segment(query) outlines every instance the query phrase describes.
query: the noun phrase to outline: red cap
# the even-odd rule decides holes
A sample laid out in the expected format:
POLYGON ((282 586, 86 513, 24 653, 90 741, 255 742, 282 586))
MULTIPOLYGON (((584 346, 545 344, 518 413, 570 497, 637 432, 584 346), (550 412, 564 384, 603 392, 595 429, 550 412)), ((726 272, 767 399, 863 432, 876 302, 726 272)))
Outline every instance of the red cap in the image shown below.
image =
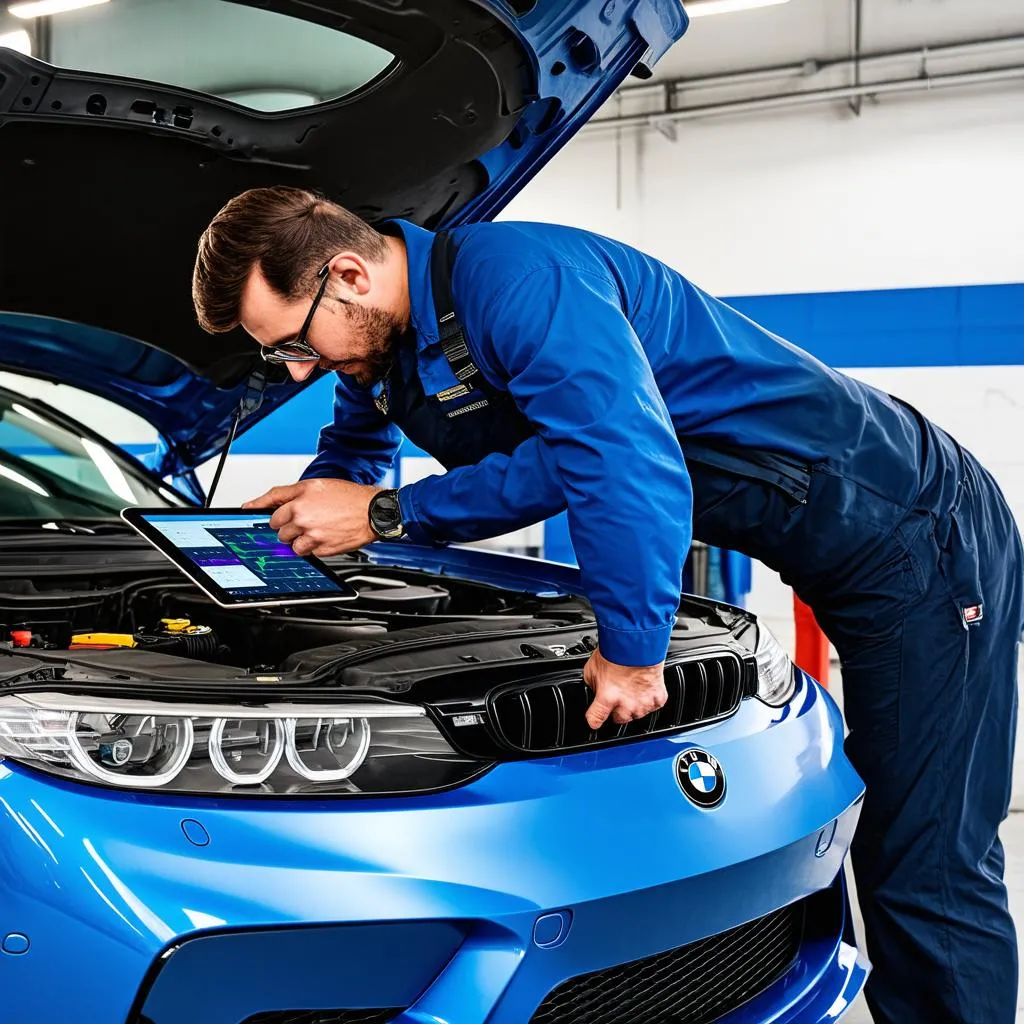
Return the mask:
POLYGON ((11 637, 14 647, 27 647, 31 646, 32 638, 32 634, 31 630, 11 630, 11 637))

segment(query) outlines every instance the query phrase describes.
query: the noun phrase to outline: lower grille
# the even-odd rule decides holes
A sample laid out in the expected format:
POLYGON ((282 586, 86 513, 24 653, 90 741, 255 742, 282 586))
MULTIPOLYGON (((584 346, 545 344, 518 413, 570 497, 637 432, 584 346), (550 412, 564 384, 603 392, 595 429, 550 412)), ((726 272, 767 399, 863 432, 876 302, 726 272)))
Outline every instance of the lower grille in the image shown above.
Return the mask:
POLYGON ((275 1011, 260 1013, 246 1019, 242 1024, 386 1024, 400 1014, 402 1009, 366 1009, 298 1010, 275 1011))
POLYGON ((760 993, 788 972, 796 958, 802 937, 804 914, 803 904, 796 904, 724 933, 652 957, 570 979, 551 992, 531 1018, 531 1024, 710 1024, 760 993))
POLYGON ((746 669, 742 660, 734 654, 724 652, 669 664, 664 671, 668 700, 661 710, 621 726, 609 720, 597 731, 590 730, 584 716, 594 694, 579 675, 521 685, 500 692, 491 700, 490 717, 496 730, 507 745, 522 753, 549 753, 567 751, 619 740, 662 734, 709 723, 729 716, 737 710, 744 694, 746 669))

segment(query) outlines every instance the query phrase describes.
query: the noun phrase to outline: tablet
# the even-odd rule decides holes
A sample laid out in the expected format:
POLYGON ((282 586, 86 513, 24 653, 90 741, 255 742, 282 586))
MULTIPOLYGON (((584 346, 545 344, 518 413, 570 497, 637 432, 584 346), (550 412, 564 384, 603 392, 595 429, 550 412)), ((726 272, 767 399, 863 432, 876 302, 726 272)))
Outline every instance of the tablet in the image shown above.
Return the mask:
POLYGON ((303 603, 348 601, 359 597, 356 589, 336 576, 314 556, 298 556, 288 544, 281 542, 269 523, 273 512, 188 507, 151 509, 130 507, 121 511, 121 518, 150 542, 216 603, 224 607, 276 606, 303 603))

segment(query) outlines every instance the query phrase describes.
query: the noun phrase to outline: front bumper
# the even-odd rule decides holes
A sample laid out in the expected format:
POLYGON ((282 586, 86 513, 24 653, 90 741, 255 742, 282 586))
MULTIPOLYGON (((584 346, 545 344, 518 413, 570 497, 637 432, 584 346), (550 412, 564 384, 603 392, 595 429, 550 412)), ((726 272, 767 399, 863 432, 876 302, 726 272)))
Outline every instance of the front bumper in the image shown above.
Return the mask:
POLYGON ((750 699, 731 720, 680 736, 564 757, 501 765, 469 786, 429 797, 347 801, 219 800, 119 793, 66 783, 0 764, 0 907, 3 935, 23 934, 0 959, 5 1020, 70 1019, 107 1024, 237 1024, 254 1014, 287 1009, 396 1008, 396 1024, 525 1024, 548 993, 569 978, 664 952, 748 922, 817 893, 814 920, 791 971, 725 1020, 806 1024, 836 1020, 863 984, 866 968, 852 943, 840 871, 859 813, 863 786, 842 752, 842 721, 831 699, 804 677, 792 703, 774 711, 750 699), (714 810, 700 810, 684 798, 673 772, 676 755, 696 744, 714 753, 728 776, 727 798, 714 810))

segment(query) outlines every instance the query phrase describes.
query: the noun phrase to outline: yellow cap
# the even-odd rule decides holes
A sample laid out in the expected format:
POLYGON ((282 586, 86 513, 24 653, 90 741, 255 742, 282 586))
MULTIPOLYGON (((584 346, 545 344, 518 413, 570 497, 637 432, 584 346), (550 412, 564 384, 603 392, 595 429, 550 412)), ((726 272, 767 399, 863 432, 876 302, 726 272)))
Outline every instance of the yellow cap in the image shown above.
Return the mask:
POLYGON ((185 618, 163 618, 160 623, 164 625, 168 633, 177 633, 186 631, 191 624, 189 619, 185 618))

